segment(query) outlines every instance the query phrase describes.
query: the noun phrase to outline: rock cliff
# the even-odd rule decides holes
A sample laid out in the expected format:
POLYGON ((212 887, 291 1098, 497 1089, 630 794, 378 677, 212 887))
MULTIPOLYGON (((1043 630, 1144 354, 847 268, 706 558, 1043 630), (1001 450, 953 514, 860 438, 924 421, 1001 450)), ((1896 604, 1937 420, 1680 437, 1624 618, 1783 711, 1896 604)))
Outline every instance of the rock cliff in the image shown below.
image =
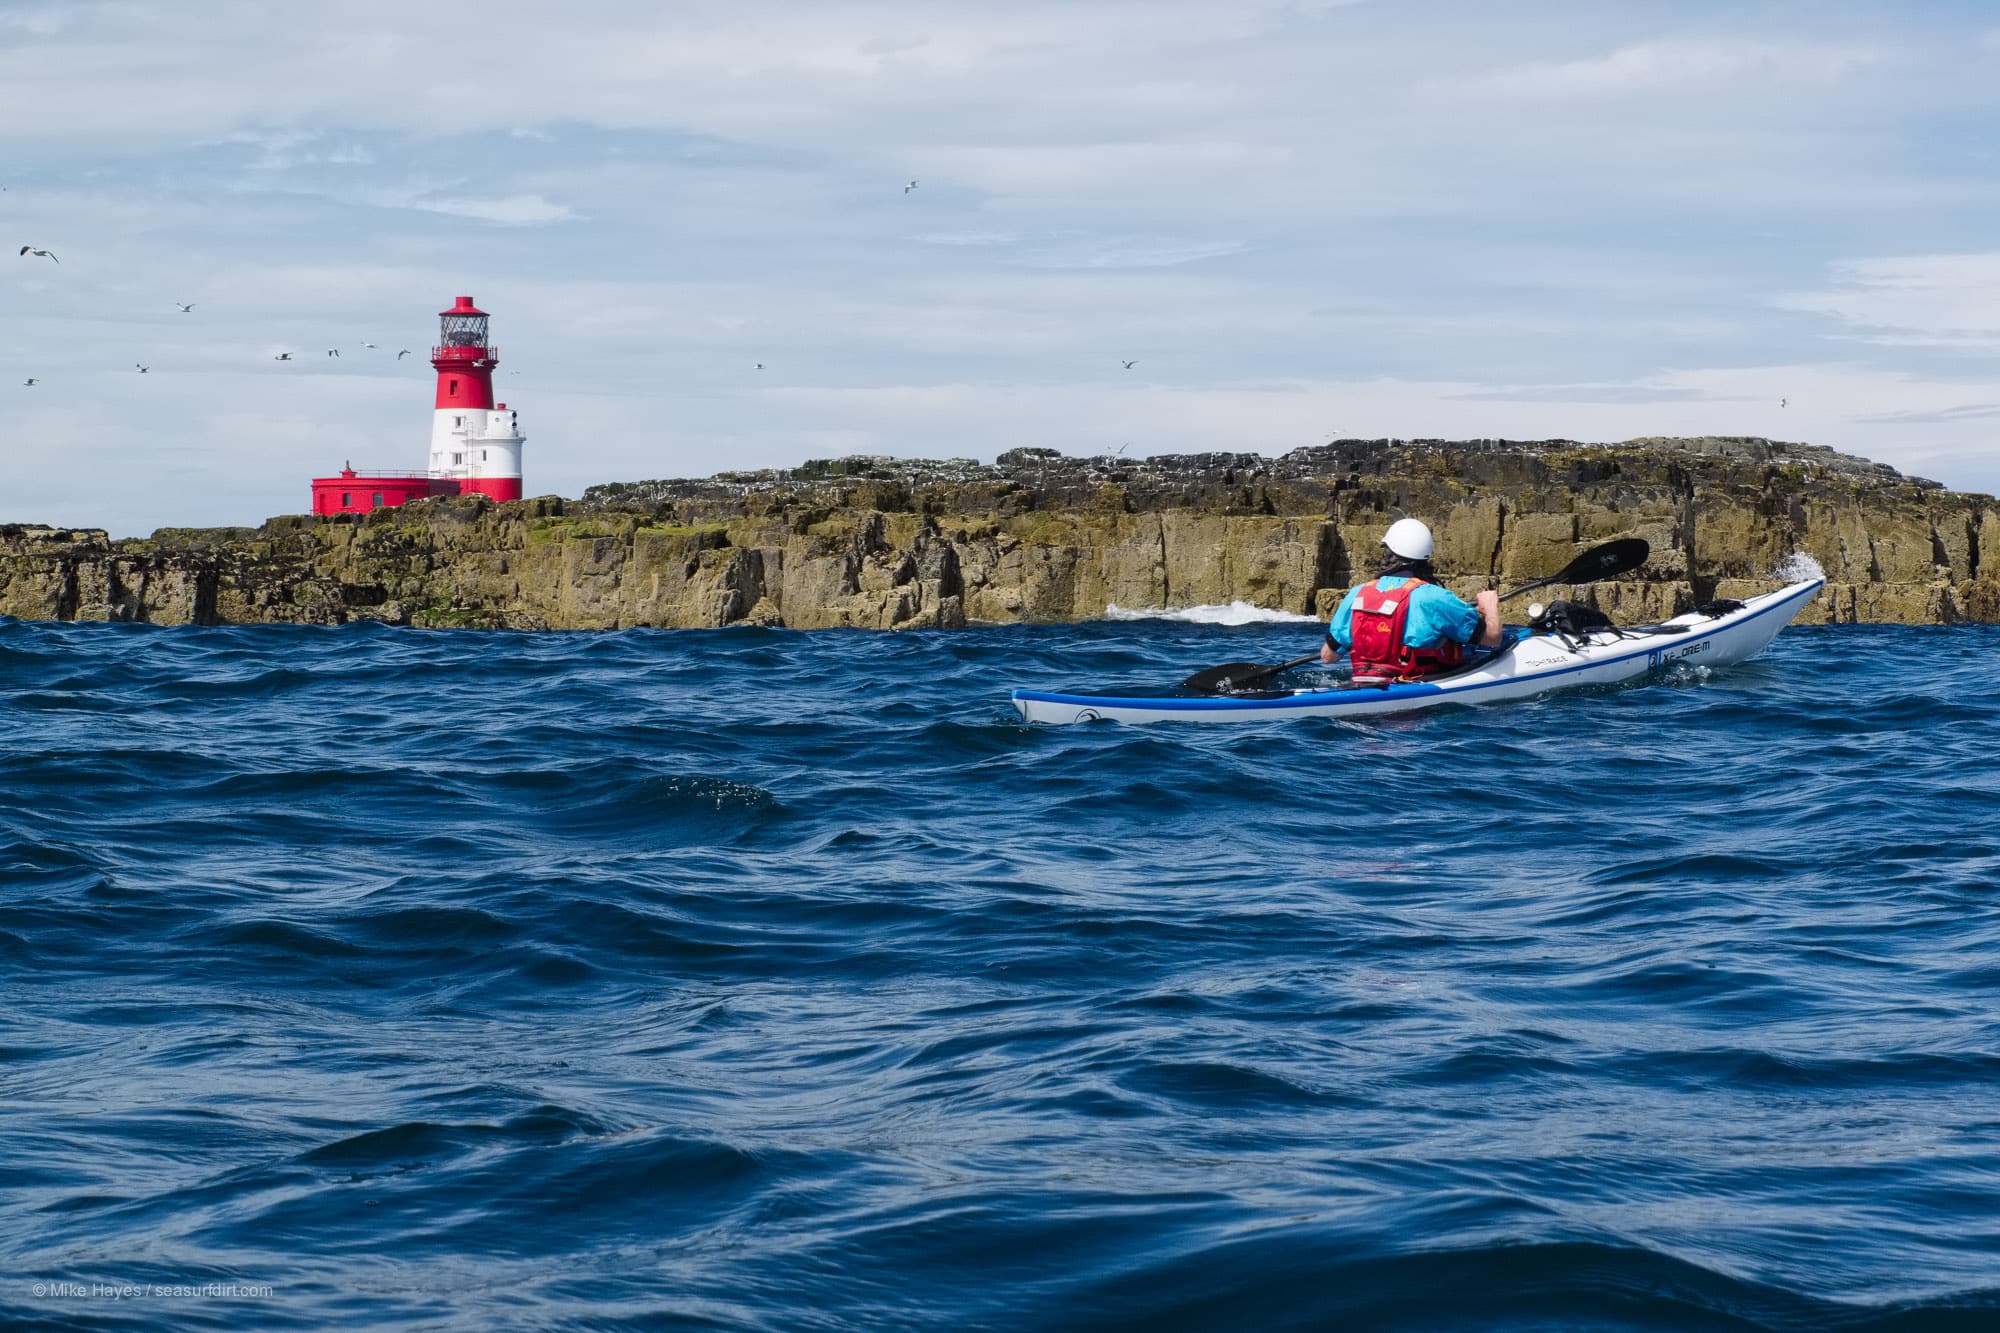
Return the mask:
POLYGON ((1779 585, 1778 569, 1797 552, 1825 569, 1830 586, 1801 619, 1911 623, 2000 620, 2000 504, 1819 447, 1740 438, 1634 440, 1620 444, 1344 440, 1271 458, 1245 454, 1073 459, 1045 449, 1016 449, 991 465, 849 457, 785 470, 591 487, 579 501, 548 497, 497 505, 477 497, 426 501, 356 517, 278 517, 255 529, 164 529, 145 539, 109 541, 102 532, 0 524, 0 613, 19 617, 207 624, 375 620, 435 627, 594 628, 765 625, 887 628, 1095 618, 1109 606, 1171 608, 1236 601, 1323 615, 1351 582, 1372 572, 1385 525, 1401 513, 1425 517, 1437 532, 1439 575, 1463 593, 1556 572, 1584 545, 1623 535, 1645 536, 1654 554, 1642 572, 1577 592, 1627 623, 1665 617, 1713 595, 1742 596, 1779 585))

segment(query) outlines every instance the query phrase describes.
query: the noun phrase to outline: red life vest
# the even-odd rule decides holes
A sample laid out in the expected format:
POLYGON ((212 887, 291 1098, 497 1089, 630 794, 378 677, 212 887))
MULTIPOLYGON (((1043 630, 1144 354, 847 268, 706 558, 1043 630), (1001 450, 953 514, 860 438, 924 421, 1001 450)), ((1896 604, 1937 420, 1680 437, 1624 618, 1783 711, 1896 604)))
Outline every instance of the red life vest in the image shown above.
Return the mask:
POLYGON ((1362 586, 1356 595, 1350 623, 1352 678, 1359 682, 1407 681, 1463 664, 1464 645, 1448 641, 1432 648, 1414 649, 1404 641, 1410 598, 1423 580, 1411 577, 1394 589, 1381 589, 1380 581, 1362 586))

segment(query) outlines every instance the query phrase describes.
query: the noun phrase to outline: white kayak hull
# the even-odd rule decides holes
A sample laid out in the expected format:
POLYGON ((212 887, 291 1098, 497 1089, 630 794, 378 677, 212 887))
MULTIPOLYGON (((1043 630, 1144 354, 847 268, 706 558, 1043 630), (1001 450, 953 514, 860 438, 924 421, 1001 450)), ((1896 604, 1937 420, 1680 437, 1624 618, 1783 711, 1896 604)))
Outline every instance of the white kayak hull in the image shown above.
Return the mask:
POLYGON ((1688 614, 1649 628, 1680 632, 1632 637, 1599 630, 1572 643, 1543 634, 1527 637, 1474 668, 1432 680, 1376 686, 1337 685, 1248 697, 1146 697, 1015 690, 1011 700, 1025 721, 1058 724, 1103 720, 1126 722, 1245 722, 1306 717, 1357 717, 1404 712, 1446 704, 1471 704, 1524 699, 1556 689, 1622 683, 1676 664, 1717 668, 1745 660, 1766 647, 1824 585, 1815 578, 1748 600, 1738 610, 1715 616, 1688 614))

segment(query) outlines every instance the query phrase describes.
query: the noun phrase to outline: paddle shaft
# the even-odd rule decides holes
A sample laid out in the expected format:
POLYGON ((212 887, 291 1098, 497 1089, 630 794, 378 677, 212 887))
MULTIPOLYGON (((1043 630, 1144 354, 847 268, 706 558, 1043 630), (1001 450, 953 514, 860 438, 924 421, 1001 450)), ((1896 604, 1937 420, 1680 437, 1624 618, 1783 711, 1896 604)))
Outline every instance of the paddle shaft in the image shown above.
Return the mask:
POLYGON ((1527 583, 1511 590, 1500 594, 1499 600, 1504 601, 1515 597, 1547 586, 1565 581, 1560 574, 1527 583))
POLYGON ((1296 666, 1319 660, 1320 656, 1319 649, 1289 661, 1263 669, 1260 673, 1244 678, 1250 680, 1258 680, 1270 675, 1275 675, 1296 666))

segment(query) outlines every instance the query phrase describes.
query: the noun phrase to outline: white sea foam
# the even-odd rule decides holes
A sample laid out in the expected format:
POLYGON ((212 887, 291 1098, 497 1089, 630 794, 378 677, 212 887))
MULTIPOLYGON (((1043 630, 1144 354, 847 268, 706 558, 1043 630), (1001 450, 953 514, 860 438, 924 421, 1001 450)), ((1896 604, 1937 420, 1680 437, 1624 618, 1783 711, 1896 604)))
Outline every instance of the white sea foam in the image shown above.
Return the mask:
POLYGON ((1126 609, 1112 603, 1106 607, 1105 618, 1113 621, 1168 620, 1202 624, 1236 626, 1260 623, 1317 623, 1313 616, 1259 607, 1247 602, 1239 600, 1226 605, 1204 605, 1174 610, 1157 609, 1143 610, 1126 609))
POLYGON ((1821 565, 1810 555, 1795 551, 1780 561, 1773 571, 1773 578, 1789 583, 1825 578, 1825 573, 1821 565))

